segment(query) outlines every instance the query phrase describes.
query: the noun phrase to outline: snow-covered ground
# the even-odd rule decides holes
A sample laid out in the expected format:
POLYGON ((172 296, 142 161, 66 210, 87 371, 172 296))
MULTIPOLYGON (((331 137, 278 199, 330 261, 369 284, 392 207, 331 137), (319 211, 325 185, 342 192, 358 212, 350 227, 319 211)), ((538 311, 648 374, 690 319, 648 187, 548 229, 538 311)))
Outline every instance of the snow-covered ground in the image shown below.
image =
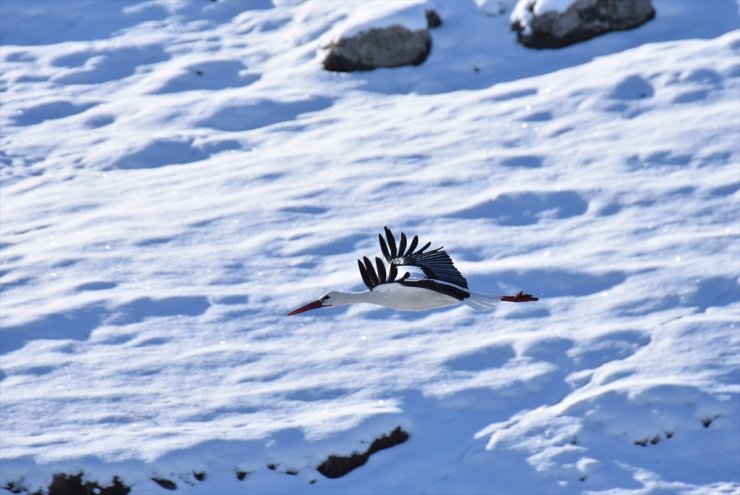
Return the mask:
POLYGON ((127 0, 1 0, 0 10, 1 105, 0 192, 0 485, 35 490, 48 486, 54 473, 78 474, 107 486, 116 475, 137 494, 576 494, 740 494, 740 55, 738 4, 733 0, 655 0, 657 18, 636 30, 606 35, 559 51, 531 51, 516 44, 507 15, 491 16, 491 2, 457 1, 127 0), (542 298, 536 303, 502 306, 490 314, 462 307, 422 313, 399 313, 368 305, 327 309, 287 318, 284 313, 330 289, 361 289, 356 258, 378 255, 377 235, 385 225, 446 247, 474 290, 495 294, 524 289, 542 298), (427 8, 436 8, 445 24, 432 31, 433 51, 423 66, 352 74, 332 74, 321 70, 322 47, 341 33, 394 22, 420 23, 427 8), (330 455, 349 455, 401 426, 409 441, 379 452, 345 477, 329 480, 315 469, 330 455), (175 482, 173 493, 150 479, 175 482))

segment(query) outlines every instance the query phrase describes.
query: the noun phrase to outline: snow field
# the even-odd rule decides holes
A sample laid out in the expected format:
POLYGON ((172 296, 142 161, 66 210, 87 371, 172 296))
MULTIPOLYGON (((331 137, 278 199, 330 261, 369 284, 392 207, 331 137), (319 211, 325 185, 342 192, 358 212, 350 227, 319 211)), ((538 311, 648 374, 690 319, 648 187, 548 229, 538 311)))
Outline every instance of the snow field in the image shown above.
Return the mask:
POLYGON ((104 485, 117 475, 137 493, 168 493, 149 478, 172 479, 181 493, 610 493, 735 493, 740 491, 738 292, 739 85, 737 3, 654 2, 659 16, 635 32, 613 34, 561 51, 531 52, 515 45, 505 18, 482 15, 474 2, 215 2, 135 1, 111 3, 14 1, 0 3, 2 76, 0 196, 0 316, 1 484, 21 481, 31 491, 48 485, 53 472, 84 473, 104 485), (369 306, 329 309, 287 319, 284 313, 332 288, 360 288, 355 259, 379 254, 376 235, 385 225, 446 247, 474 290, 494 294, 524 289, 542 298, 537 304, 502 306, 492 315, 461 308, 407 315, 369 306), (321 47, 330 36, 419 15, 431 5, 443 16, 430 59, 421 67, 347 75, 327 74, 320 70, 321 47), (399 426, 412 435, 408 442, 373 455, 366 465, 334 481, 314 469, 330 454, 348 455, 399 426))

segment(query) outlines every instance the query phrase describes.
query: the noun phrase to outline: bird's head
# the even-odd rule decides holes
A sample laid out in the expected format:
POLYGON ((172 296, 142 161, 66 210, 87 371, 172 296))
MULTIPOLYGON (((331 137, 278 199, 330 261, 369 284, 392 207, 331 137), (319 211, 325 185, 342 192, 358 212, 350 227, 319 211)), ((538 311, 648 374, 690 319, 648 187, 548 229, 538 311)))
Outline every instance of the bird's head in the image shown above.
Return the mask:
POLYGON ((318 299, 294 310, 287 314, 290 316, 305 312, 314 309, 325 307, 333 306, 340 302, 341 296, 339 292, 331 291, 321 296, 319 299, 318 299))

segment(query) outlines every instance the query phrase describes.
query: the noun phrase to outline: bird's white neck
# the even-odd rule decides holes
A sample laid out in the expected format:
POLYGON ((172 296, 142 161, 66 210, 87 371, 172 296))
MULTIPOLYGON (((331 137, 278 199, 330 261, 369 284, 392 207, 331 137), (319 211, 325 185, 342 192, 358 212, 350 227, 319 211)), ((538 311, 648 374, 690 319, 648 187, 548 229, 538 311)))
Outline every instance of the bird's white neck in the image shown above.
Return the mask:
POLYGON ((374 293, 370 291, 356 292, 332 291, 330 300, 328 302, 333 306, 337 306, 358 303, 374 303, 376 298, 374 293))

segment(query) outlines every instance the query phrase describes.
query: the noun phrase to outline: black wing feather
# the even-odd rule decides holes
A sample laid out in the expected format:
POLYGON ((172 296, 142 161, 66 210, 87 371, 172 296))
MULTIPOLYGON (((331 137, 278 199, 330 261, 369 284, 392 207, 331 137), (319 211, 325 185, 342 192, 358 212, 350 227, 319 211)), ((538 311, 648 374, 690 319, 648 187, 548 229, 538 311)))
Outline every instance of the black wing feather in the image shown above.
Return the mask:
POLYGON ((373 266, 370 260, 365 256, 363 259, 366 271, 369 278, 372 283, 371 289, 381 284, 376 274, 373 266))
POLYGON ((376 261, 377 271, 379 282, 382 284, 387 282, 386 273, 385 267, 383 261, 378 257, 375 258, 376 261))
POLYGON ((391 263, 391 260, 396 258, 397 256, 396 244, 395 239, 392 233, 388 227, 385 227, 385 231, 388 242, 388 246, 390 250, 390 258, 386 260, 391 263))
POLYGON ((408 250, 409 253, 413 253, 418 243, 418 237, 416 234, 413 238, 409 247, 408 250))
POLYGON ((406 250, 407 240, 405 234, 402 232, 400 235, 400 240, 398 250, 398 257, 400 257, 404 256, 406 250))
POLYGON ((358 260, 358 264, 361 275, 362 278, 364 283, 368 288, 370 290, 372 290, 374 286, 373 287, 372 281, 369 277, 367 273, 366 269, 361 260, 358 260))
POLYGON ((383 234, 378 234, 381 250, 381 251, 386 261, 390 263, 391 258, 388 247, 385 240, 382 235, 383 234))

